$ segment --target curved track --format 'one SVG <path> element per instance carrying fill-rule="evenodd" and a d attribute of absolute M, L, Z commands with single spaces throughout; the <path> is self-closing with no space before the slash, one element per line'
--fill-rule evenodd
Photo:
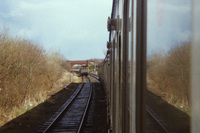
<path fill-rule="evenodd" d="M 38 132 L 42 133 L 53 132 L 75 132 L 79 133 L 80 132 L 84 122 L 89 105 L 91 99 L 92 91 L 92 83 L 91 83 L 89 78 L 87 78 L 85 84 L 80 85 L 74 93 L 63 105 L 43 126 Z"/>
<path fill-rule="evenodd" d="M 89 75 L 94 78 L 99 82 L 101 82 L 98 80 L 100 80 L 98 76 L 94 74 L 89 73 L 88 75 Z"/>

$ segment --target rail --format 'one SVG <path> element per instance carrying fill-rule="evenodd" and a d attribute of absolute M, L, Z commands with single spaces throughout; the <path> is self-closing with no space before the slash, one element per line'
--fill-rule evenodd
<path fill-rule="evenodd" d="M 148 106 L 146 106 L 146 110 L 148 114 L 152 117 L 161 128 L 165 133 L 169 133 L 169 132 L 158 119 L 154 116 L 152 111 L 150 107 Z"/>
<path fill-rule="evenodd" d="M 75 95 L 72 95 L 72 97 L 70 101 L 68 101 L 67 100 L 67 105 L 65 105 L 66 103 L 62 104 L 65 106 L 63 107 L 63 106 L 60 108 L 62 109 L 55 113 L 58 113 L 54 119 L 53 118 L 53 122 L 52 120 L 49 125 L 47 127 L 42 133 L 47 133 L 50 129 L 55 123 L 58 119 L 60 116 L 61 118 L 61 116 L 71 104 L 75 99 L 80 92 L 83 87 L 84 84 L 80 84 L 82 85 L 77 89 L 79 90 L 75 92 Z"/>
<path fill-rule="evenodd" d="M 55 131 L 59 129 L 59 131 L 69 131 L 73 130 L 75 132 L 80 133 L 82 129 L 89 107 L 92 95 L 93 88 L 92 87 L 92 83 L 88 77 L 87 78 L 87 83 L 80 85 L 76 91 L 72 95 L 62 106 L 52 117 L 52 118 L 49 119 L 38 132 L 43 133 L 51 132 L 53 130 Z M 79 119 L 79 123 L 78 120 L 75 127 L 73 124 L 72 126 L 70 121 L 65 123 L 65 124 L 67 128 L 63 129 L 60 130 L 59 127 L 63 125 L 60 125 L 60 123 L 62 123 L 64 119 Z M 81 101 L 86 101 L 86 103 L 84 104 L 79 102 L 80 100 L 81 99 L 83 100 Z M 74 113 L 76 117 L 72 117 Z M 72 115 L 67 115 L 66 117 L 66 114 L 70 114 Z M 76 114 L 76 113 L 79 113 L 77 115 Z M 77 111 L 78 108 L 78 112 Z M 78 115 L 78 117 L 76 116 Z M 77 105 L 78 104 L 80 105 Z"/>
<path fill-rule="evenodd" d="M 90 83 L 90 91 L 89 96 L 87 102 L 86 107 L 83 114 L 79 127 L 77 133 L 80 133 L 81 131 L 82 126 L 84 122 L 86 115 L 88 111 L 90 102 L 91 102 L 92 92 L 93 90 L 92 83 L 88 77 L 87 77 Z"/>
<path fill-rule="evenodd" d="M 99 77 L 97 75 L 89 73 L 89 75 L 93 77 L 94 78 L 99 81 Z"/>

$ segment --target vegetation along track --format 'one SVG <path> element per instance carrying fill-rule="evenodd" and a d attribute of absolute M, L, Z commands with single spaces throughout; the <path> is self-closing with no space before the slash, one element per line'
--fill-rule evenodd
<path fill-rule="evenodd" d="M 63 105 L 41 128 L 38 132 L 40 133 L 55 132 L 70 132 L 70 133 L 74 132 L 78 133 L 80 132 L 83 125 L 84 120 L 88 109 L 91 98 L 92 92 L 92 84 L 89 78 L 86 78 L 86 83 L 79 85 L 79 86 L 75 92 L 73 94 Z"/>
<path fill-rule="evenodd" d="M 150 133 L 152 132 L 153 133 L 159 132 L 157 133 L 170 133 L 166 127 L 167 127 L 166 123 L 162 122 L 164 121 L 159 120 L 159 119 L 154 111 L 148 106 L 146 106 L 147 118 L 147 123 L 146 121 L 147 127 L 147 131 L 145 132 Z"/>

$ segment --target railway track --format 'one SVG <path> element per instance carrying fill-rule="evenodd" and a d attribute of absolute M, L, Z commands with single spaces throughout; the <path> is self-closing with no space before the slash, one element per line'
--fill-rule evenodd
<path fill-rule="evenodd" d="M 100 82 L 99 79 L 99 77 L 97 75 L 89 73 L 88 75 L 94 78 L 95 80 L 96 78 L 96 81 Z"/>
<path fill-rule="evenodd" d="M 92 84 L 89 78 L 86 78 L 86 83 L 79 85 L 79 86 L 72 96 L 68 99 L 58 111 L 40 128 L 38 132 L 40 133 L 59 132 L 63 132 L 67 133 L 68 132 L 72 133 L 76 132 L 77 133 L 81 132 L 88 110 L 92 94 Z"/>
<path fill-rule="evenodd" d="M 170 133 L 166 127 L 167 127 L 166 123 L 160 120 L 155 112 L 148 106 L 146 108 L 147 116 L 147 120 L 146 125 L 147 129 L 147 133 Z"/>

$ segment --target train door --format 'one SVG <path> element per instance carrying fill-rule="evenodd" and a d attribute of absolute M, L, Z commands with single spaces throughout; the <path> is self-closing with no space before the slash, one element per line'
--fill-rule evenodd
<path fill-rule="evenodd" d="M 120 72 L 121 52 L 120 50 L 121 46 L 121 36 L 120 32 L 116 32 L 116 35 L 114 40 L 113 41 L 113 46 L 114 54 L 113 52 L 114 62 L 113 61 L 114 65 L 113 71 L 114 73 L 113 77 L 114 81 L 113 86 L 114 87 L 113 90 L 113 104 L 114 102 L 113 111 L 113 132 L 121 132 L 122 123 L 121 122 L 121 111 L 122 109 L 120 105 L 121 104 L 120 89 Z"/>
<path fill-rule="evenodd" d="M 136 132 L 136 86 L 135 88 L 136 84 L 136 32 L 135 34 L 136 28 L 136 0 L 132 0 L 134 1 L 129 1 L 128 5 L 127 24 L 127 37 L 128 43 L 127 41 L 128 53 L 128 70 L 127 77 L 128 81 L 127 84 L 129 95 L 129 116 L 130 117 L 129 122 L 129 131 L 132 133 Z"/>
<path fill-rule="evenodd" d="M 125 50 L 126 52 L 124 60 L 126 61 L 124 65 L 126 69 L 125 74 L 126 72 L 125 79 L 126 97 L 125 101 L 126 105 L 126 109 L 125 111 L 126 115 L 124 116 L 126 119 L 125 123 L 127 124 L 123 127 L 125 127 L 124 132 L 130 132 L 135 133 L 135 132 L 139 133 L 146 132 L 145 129 L 146 124 L 145 121 L 145 114 L 146 106 L 145 101 L 146 79 L 146 8 L 147 10 L 146 4 L 146 0 L 127 0 L 129 1 L 125 1 L 125 9 L 124 13 L 126 14 L 124 18 L 125 27 L 124 28 L 125 38 L 124 36 L 125 44 Z"/>
<path fill-rule="evenodd" d="M 113 62 L 112 60 L 113 69 L 112 80 L 113 78 L 112 87 L 112 116 L 113 114 L 112 121 L 112 125 L 114 126 L 111 128 L 115 130 L 113 130 L 115 133 L 116 125 L 116 57 L 115 59 L 116 55 L 115 57 L 116 53 L 116 48 L 115 50 L 116 46 L 116 42 L 115 37 L 112 42 L 112 52 Z"/>
<path fill-rule="evenodd" d="M 111 124 L 110 122 L 111 128 L 112 130 L 113 126 L 112 128 L 113 124 L 113 55 L 112 57 L 113 53 L 113 46 L 112 44 L 110 51 L 110 59 L 109 57 L 110 61 L 109 60 L 110 64 L 110 86 L 109 87 L 110 91 L 110 95 L 109 100 L 110 98 L 109 102 L 110 100 L 109 104 L 110 102 L 110 116 L 111 122 L 110 120 Z"/>

